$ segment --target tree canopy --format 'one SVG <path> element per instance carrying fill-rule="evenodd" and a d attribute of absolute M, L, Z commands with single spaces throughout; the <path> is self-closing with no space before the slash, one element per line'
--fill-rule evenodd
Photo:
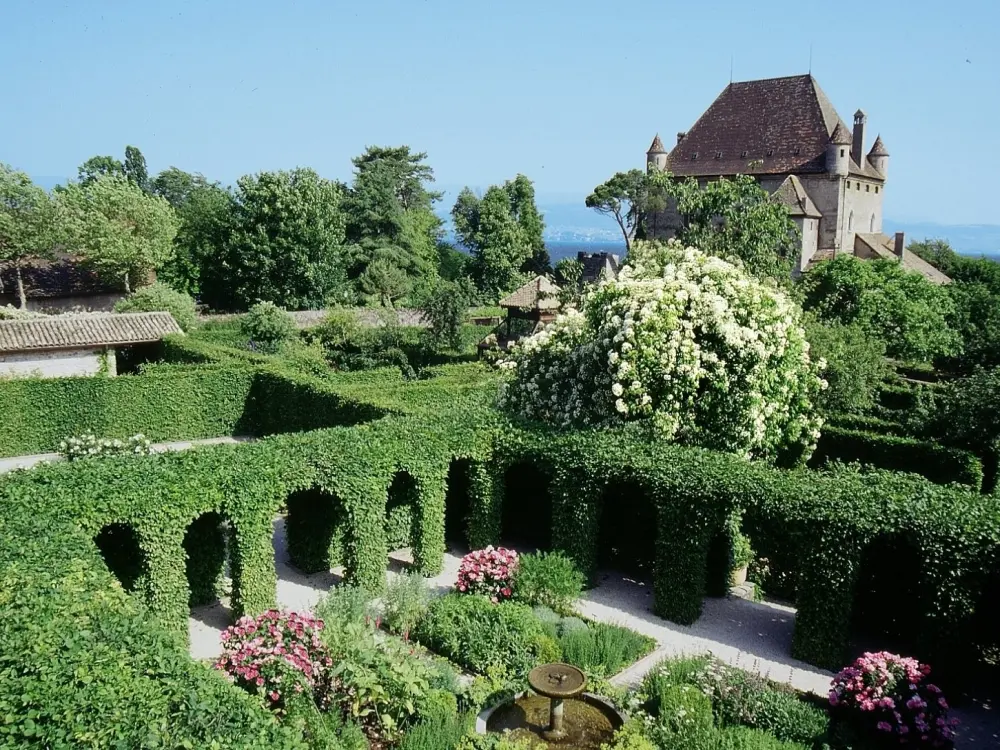
<path fill-rule="evenodd" d="M 905 361 L 930 362 L 936 357 L 956 355 L 960 350 L 961 340 L 952 326 L 955 313 L 954 303 L 947 289 L 931 282 L 921 275 L 904 269 L 898 262 L 886 259 L 862 260 L 846 254 L 831 260 L 820 262 L 802 280 L 803 306 L 826 320 L 835 320 L 845 324 L 859 324 L 870 334 L 884 341 L 888 355 Z"/>
<path fill-rule="evenodd" d="M 84 261 L 106 278 L 120 280 L 126 293 L 147 282 L 151 273 L 163 265 L 173 255 L 173 243 L 178 223 L 175 213 L 164 199 L 144 193 L 140 188 L 119 174 L 100 175 L 86 184 L 72 184 L 60 193 L 60 200 L 66 208 L 72 242 Z"/>

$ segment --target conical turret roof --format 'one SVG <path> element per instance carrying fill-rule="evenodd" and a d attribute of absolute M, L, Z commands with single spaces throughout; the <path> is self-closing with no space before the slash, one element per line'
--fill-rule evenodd
<path fill-rule="evenodd" d="M 657 132 L 647 153 L 648 154 L 664 154 L 668 152 L 664 147 L 663 143 L 658 133 Z"/>
<path fill-rule="evenodd" d="M 878 135 L 868 155 L 871 156 L 889 156 L 889 154 L 879 134 Z"/>
<path fill-rule="evenodd" d="M 833 132 L 830 137 L 830 142 L 837 145 L 847 145 L 852 143 L 852 136 L 842 122 L 838 122 Z"/>

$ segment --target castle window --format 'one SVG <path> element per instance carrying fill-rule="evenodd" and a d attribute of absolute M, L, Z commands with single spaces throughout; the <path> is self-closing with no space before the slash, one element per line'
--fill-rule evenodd
<path fill-rule="evenodd" d="M 846 183 L 846 188 L 849 189 L 850 189 L 850 183 L 849 179 Z"/>
<path fill-rule="evenodd" d="M 744 150 L 741 155 L 743 158 L 747 157 L 748 153 L 748 151 Z"/>
<path fill-rule="evenodd" d="M 865 192 L 870 192 L 870 185 L 866 184 L 865 187 Z"/>
<path fill-rule="evenodd" d="M 695 151 L 692 155 L 692 160 L 696 160 L 698 157 L 698 153 L 696 152 Z"/>
<path fill-rule="evenodd" d="M 877 195 L 879 191 L 879 187 L 877 185 L 875 188 L 875 192 Z"/>
<path fill-rule="evenodd" d="M 840 156 L 841 158 L 845 156 L 845 149 L 841 148 L 840 151 Z"/>
<path fill-rule="evenodd" d="M 797 147 L 793 150 L 794 155 L 798 155 L 800 153 L 800 149 L 801 148 Z"/>
<path fill-rule="evenodd" d="M 869 228 L 870 233 L 874 233 L 875 229 L 875 218 L 874 214 L 873 214 L 870 219 L 870 230 Z"/>
<path fill-rule="evenodd" d="M 721 159 L 722 157 L 722 151 L 718 151 L 717 150 L 715 159 Z"/>
<path fill-rule="evenodd" d="M 766 155 L 768 156 L 772 156 L 773 154 L 773 149 L 769 149 L 766 151 Z"/>
<path fill-rule="evenodd" d="M 858 183 L 855 183 L 857 192 L 858 190 L 859 192 L 861 188 L 861 184 L 860 182 L 856 182 Z"/>
<path fill-rule="evenodd" d="M 853 230 L 853 210 L 849 215 L 848 230 L 851 231 Z"/>

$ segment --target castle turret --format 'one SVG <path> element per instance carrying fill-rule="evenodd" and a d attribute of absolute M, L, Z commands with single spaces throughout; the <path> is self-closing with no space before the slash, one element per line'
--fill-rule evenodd
<path fill-rule="evenodd" d="M 829 173 L 839 176 L 846 176 L 849 172 L 849 162 L 850 158 L 849 151 L 851 144 L 851 136 L 842 123 L 838 123 L 830 137 L 826 155 L 826 168 Z"/>
<path fill-rule="evenodd" d="M 889 154 L 879 134 L 878 135 L 867 157 L 870 164 L 874 168 L 885 178 L 887 173 Z"/>
<path fill-rule="evenodd" d="M 668 152 L 666 151 L 658 133 L 654 138 L 652 143 L 647 153 L 647 168 L 654 166 L 661 171 L 666 170 Z"/>
<path fill-rule="evenodd" d="M 863 166 L 864 143 L 865 127 L 867 118 L 866 113 L 860 109 L 854 114 L 854 128 L 853 133 L 851 155 L 855 163 L 860 166 Z"/>

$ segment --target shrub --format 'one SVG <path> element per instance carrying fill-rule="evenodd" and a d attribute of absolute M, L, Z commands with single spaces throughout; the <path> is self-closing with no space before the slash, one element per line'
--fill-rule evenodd
<path fill-rule="evenodd" d="M 602 676 L 612 676 L 651 651 L 655 646 L 655 640 L 618 625 L 602 623 L 593 623 L 586 627 L 564 631 L 558 642 L 563 654 L 563 660 L 580 668 L 591 674 Z"/>
<path fill-rule="evenodd" d="M 554 638 L 558 638 L 560 622 L 563 618 L 553 610 L 544 606 L 535 606 L 532 611 L 535 616 L 547 634 Z"/>
<path fill-rule="evenodd" d="M 375 611 L 372 602 L 373 597 L 361 587 L 348 584 L 343 584 L 330 589 L 315 607 L 316 617 L 327 623 L 336 623 L 338 628 L 353 624 L 358 625 L 367 625 L 373 620 Z"/>
<path fill-rule="evenodd" d="M 124 440 L 103 438 L 99 439 L 92 433 L 84 433 L 83 435 L 66 438 L 59 444 L 59 452 L 71 461 L 87 458 L 95 458 L 111 456 L 134 455 L 148 455 L 152 453 L 151 441 L 141 434 L 137 434 Z"/>
<path fill-rule="evenodd" d="M 561 655 L 558 645 L 547 635 L 527 606 L 511 602 L 495 604 L 483 596 L 449 594 L 432 602 L 425 617 L 421 620 L 414 632 L 415 637 L 427 647 L 469 669 L 484 674 L 490 667 L 504 667 L 514 674 L 522 675 L 538 663 L 558 660 Z"/>
<path fill-rule="evenodd" d="M 328 310 L 321 324 L 308 331 L 310 338 L 317 339 L 325 348 L 334 349 L 340 348 L 358 334 L 361 328 L 357 315 L 353 310 L 347 308 L 335 307 Z"/>
<path fill-rule="evenodd" d="M 462 344 L 462 326 L 473 292 L 468 281 L 464 279 L 456 282 L 440 280 L 421 308 L 422 315 L 429 325 L 427 332 L 431 345 L 436 348 L 444 348 L 459 349 Z"/>
<path fill-rule="evenodd" d="M 188 295 L 177 291 L 164 283 L 158 282 L 147 286 L 141 287 L 125 298 L 117 302 L 114 308 L 115 312 L 122 313 L 129 313 L 163 311 L 169 312 L 182 330 L 187 331 L 194 327 L 197 319 L 195 300 Z"/>
<path fill-rule="evenodd" d="M 464 736 L 473 730 L 474 726 L 473 717 L 466 715 L 450 714 L 439 711 L 433 711 L 409 730 L 404 736 L 399 746 L 400 750 L 454 750 L 459 744 Z"/>
<path fill-rule="evenodd" d="M 408 638 L 411 631 L 427 610 L 429 594 L 425 581 L 419 573 L 412 572 L 392 578 L 382 599 L 383 603 L 383 622 L 390 631 Z"/>
<path fill-rule="evenodd" d="M 629 719 L 615 732 L 612 743 L 603 743 L 600 750 L 658 750 L 647 736 L 646 728 L 642 722 L 636 719 Z"/>
<path fill-rule="evenodd" d="M 463 557 L 460 566 L 456 587 L 459 592 L 471 594 L 483 594 L 495 602 L 511 598 L 513 591 L 513 583 L 518 567 L 518 556 L 516 552 L 502 547 L 498 548 L 489 546 L 484 549 L 472 551 Z"/>
<path fill-rule="evenodd" d="M 569 612 L 581 593 L 585 579 L 572 560 L 559 551 L 531 553 L 520 556 L 514 581 L 513 590 L 514 599 L 530 605 L 542 605 L 560 612 Z"/>
<path fill-rule="evenodd" d="M 829 697 L 830 704 L 846 721 L 861 725 L 873 735 L 889 737 L 900 744 L 922 747 L 940 747 L 951 743 L 957 721 L 947 719 L 948 704 L 938 687 L 926 681 L 930 668 L 914 659 L 886 652 L 866 652 L 851 665 L 843 669 L 834 677 Z"/>
<path fill-rule="evenodd" d="M 655 427 L 658 437 L 758 458 L 807 455 L 818 436 L 819 421 L 813 414 L 813 401 L 823 384 L 810 358 L 797 306 L 780 292 L 725 261 L 673 243 L 634 244 L 617 280 L 594 287 L 585 297 L 580 311 L 570 309 L 544 330 L 515 344 L 500 368 L 512 372 L 514 381 L 502 386 L 501 403 L 514 415 L 564 428 L 614 425 L 638 419 Z"/>
<path fill-rule="evenodd" d="M 696 687 L 691 685 L 664 685 L 657 697 L 657 718 L 659 724 L 673 734 L 683 736 L 689 733 L 697 733 L 713 727 L 712 700 Z"/>
<path fill-rule="evenodd" d="M 805 330 L 810 346 L 810 357 L 825 361 L 823 376 L 829 386 L 818 396 L 818 405 L 826 412 L 865 412 L 873 406 L 875 394 L 882 382 L 890 373 L 885 357 L 885 345 L 880 339 L 871 335 L 858 324 L 845 325 L 837 321 L 822 321 L 813 316 L 808 316 Z"/>
<path fill-rule="evenodd" d="M 319 636 L 323 628 L 323 622 L 307 615 L 270 610 L 256 617 L 245 616 L 222 633 L 223 651 L 215 666 L 226 673 L 235 683 L 252 694 L 260 696 L 274 710 L 283 710 L 287 691 L 301 693 L 306 690 L 323 689 L 332 661 L 324 648 Z"/>
<path fill-rule="evenodd" d="M 240 320 L 240 331 L 249 341 L 252 348 L 267 353 L 275 353 L 280 349 L 281 345 L 293 339 L 296 334 L 295 322 L 289 313 L 272 302 L 262 302 L 253 306 Z"/>

